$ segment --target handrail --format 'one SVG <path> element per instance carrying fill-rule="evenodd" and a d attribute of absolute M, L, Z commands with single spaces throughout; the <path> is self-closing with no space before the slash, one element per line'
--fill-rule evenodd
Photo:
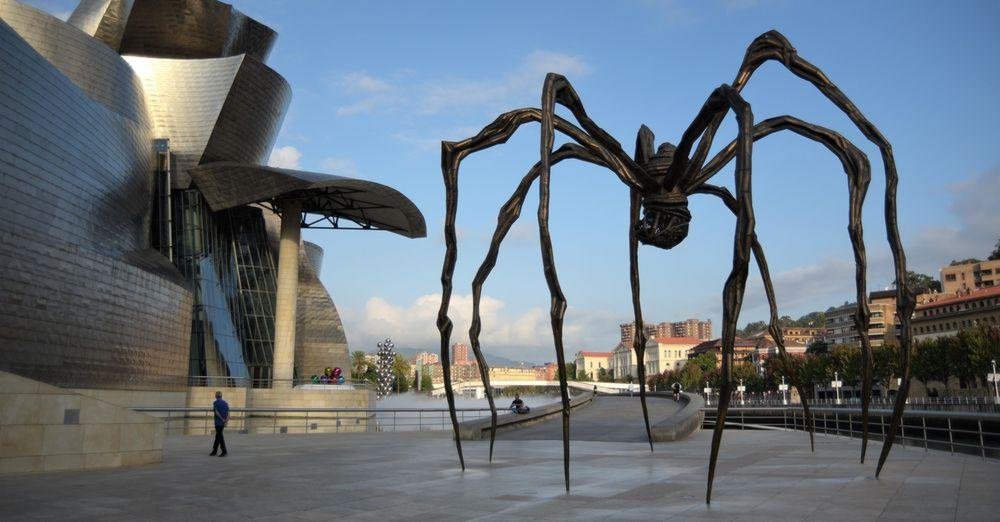
<path fill-rule="evenodd" d="M 987 413 L 916 410 L 906 410 L 895 438 L 903 445 L 923 446 L 925 450 L 937 450 L 978 455 L 985 459 L 1000 459 L 1000 415 Z M 750 406 L 729 408 L 725 424 L 726 429 L 792 429 L 802 431 L 808 429 L 802 408 L 793 406 L 779 407 Z M 861 408 L 829 407 L 815 407 L 810 409 L 813 416 L 813 425 L 817 434 L 821 434 L 857 438 L 862 435 Z M 868 427 L 871 440 L 884 440 L 892 413 L 890 409 L 871 409 L 869 413 Z M 703 408 L 706 427 L 715 425 L 717 417 L 715 408 Z"/>

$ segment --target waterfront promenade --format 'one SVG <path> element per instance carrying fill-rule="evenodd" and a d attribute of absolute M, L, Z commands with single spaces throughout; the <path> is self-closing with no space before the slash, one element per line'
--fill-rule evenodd
<path fill-rule="evenodd" d="M 1000 463 L 980 458 L 896 447 L 880 480 L 873 479 L 873 463 L 857 464 L 858 440 L 818 435 L 816 452 L 810 455 L 806 434 L 792 431 L 726 431 L 712 505 L 705 506 L 704 493 L 710 432 L 704 430 L 684 441 L 659 444 L 651 455 L 646 442 L 573 441 L 571 493 L 564 493 L 561 443 L 550 440 L 498 440 L 494 463 L 487 462 L 488 441 L 465 441 L 467 471 L 461 472 L 449 432 L 420 432 L 300 435 L 228 435 L 230 455 L 224 459 L 209 457 L 211 436 L 168 437 L 162 464 L 128 469 L 0 476 L 0 519 L 15 520 L 42 518 L 65 520 L 239 520 L 524 520 L 824 520 L 853 522 L 878 519 L 957 520 L 993 520 L 1000 511 Z M 874 443 L 870 454 L 877 454 L 880 444 Z"/>

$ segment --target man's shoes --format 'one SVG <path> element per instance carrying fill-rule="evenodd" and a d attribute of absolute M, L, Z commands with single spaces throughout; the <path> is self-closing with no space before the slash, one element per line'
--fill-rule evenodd
<path fill-rule="evenodd" d="M 228 453 L 224 452 L 220 454 L 219 453 L 219 457 L 226 457 Z"/>
<path fill-rule="evenodd" d="M 214 451 L 209 454 L 211 456 L 216 456 L 218 452 Z"/>

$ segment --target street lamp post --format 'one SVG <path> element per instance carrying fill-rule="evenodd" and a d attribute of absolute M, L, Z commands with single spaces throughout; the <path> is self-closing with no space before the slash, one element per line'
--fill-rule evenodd
<path fill-rule="evenodd" d="M 778 389 L 782 392 L 783 405 L 788 405 L 788 399 L 787 395 L 788 389 L 788 384 L 785 383 L 785 378 L 786 377 L 782 376 L 782 382 Z"/>
<path fill-rule="evenodd" d="M 995 404 L 1000 404 L 1000 376 L 997 372 L 996 359 L 991 360 L 992 371 L 991 378 L 994 384 L 995 394 Z"/>
<path fill-rule="evenodd" d="M 840 390 L 842 383 L 839 379 L 839 375 L 838 372 L 835 372 L 835 376 L 833 381 L 831 382 L 831 386 L 835 389 L 836 393 L 836 404 L 840 405 L 842 403 L 841 399 Z"/>
<path fill-rule="evenodd" d="M 740 395 L 740 402 L 741 406 L 745 405 L 745 395 L 744 397 L 745 388 L 744 384 L 743 379 L 740 379 L 740 384 L 738 388 L 738 391 Z"/>

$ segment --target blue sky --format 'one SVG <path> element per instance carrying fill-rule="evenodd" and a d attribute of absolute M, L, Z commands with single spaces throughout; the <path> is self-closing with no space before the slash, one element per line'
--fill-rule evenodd
<path fill-rule="evenodd" d="M 390 335 L 399 346 L 438 350 L 434 319 L 440 299 L 444 190 L 440 171 L 439 142 L 470 137 L 502 111 L 537 105 L 545 72 L 561 72 L 574 84 L 590 115 L 631 153 L 639 124 L 647 124 L 661 140 L 676 143 L 712 89 L 733 79 L 748 44 L 763 31 L 778 29 L 848 95 L 893 144 L 900 177 L 898 218 L 911 269 L 934 275 L 952 259 L 987 255 L 1000 235 L 1000 155 L 998 151 L 1000 112 L 1000 4 L 993 2 L 793 2 L 789 1 L 427 2 L 235 0 L 235 7 L 277 30 L 280 37 L 267 63 L 290 82 L 294 96 L 271 159 L 273 164 L 368 179 L 394 186 L 413 200 L 427 217 L 428 238 L 414 241 L 383 232 L 305 231 L 305 237 L 326 249 L 322 278 L 341 312 L 352 349 L 372 350 L 376 340 Z M 796 316 L 853 300 L 853 259 L 847 235 L 847 183 L 837 160 L 822 147 L 793 135 L 777 134 L 754 146 L 754 198 L 758 233 L 768 257 L 782 314 Z M 560 279 L 568 300 L 566 350 L 610 350 L 617 341 L 619 323 L 631 321 L 627 253 L 628 190 L 609 172 L 579 164 L 562 164 L 553 171 L 551 227 Z M 722 287 L 731 265 L 734 219 L 714 198 L 694 197 L 689 238 L 673 250 L 641 249 L 644 318 L 652 322 L 710 317 L 720 335 Z M 483 348 L 499 355 L 531 361 L 554 360 L 536 229 L 537 192 L 532 193 L 485 289 Z M 485 253 L 499 207 L 537 158 L 538 126 L 529 124 L 506 144 L 472 156 L 462 166 L 458 223 L 460 237 L 453 306 L 456 340 L 465 340 L 471 278 Z M 878 168 L 879 154 L 838 110 L 809 85 L 772 62 L 762 66 L 743 93 L 758 120 L 786 113 L 840 131 L 866 152 Z M 878 290 L 893 282 L 883 219 L 884 173 L 874 171 L 864 221 L 869 257 L 869 288 Z M 753 266 L 740 324 L 767 317 L 766 303 Z M 57 14 L 68 14 L 75 2 L 40 0 L 32 3 Z M 731 115 L 716 138 L 716 150 L 736 136 Z M 732 186 L 732 166 L 716 176 L 714 182 Z"/>

